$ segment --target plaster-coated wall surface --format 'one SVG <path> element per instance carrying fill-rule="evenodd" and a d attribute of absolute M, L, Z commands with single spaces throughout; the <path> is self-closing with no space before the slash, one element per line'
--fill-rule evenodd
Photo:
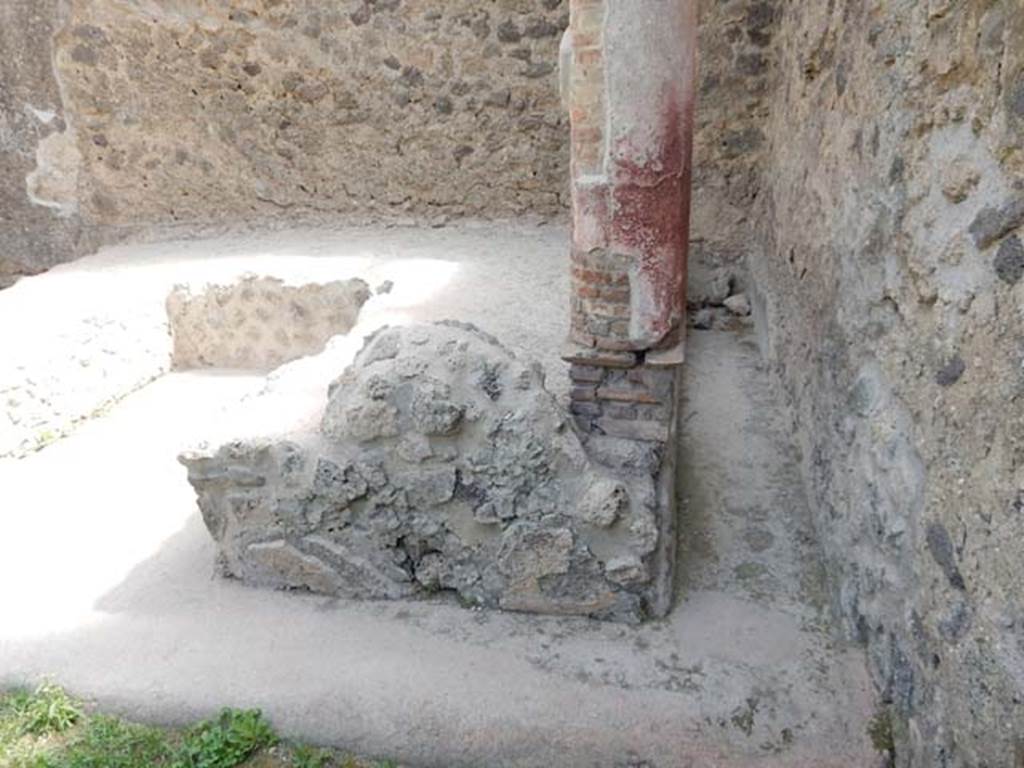
<path fill-rule="evenodd" d="M 21 274 L 37 272 L 73 257 L 87 245 L 81 241 L 82 229 L 75 204 L 64 205 L 61 191 L 67 188 L 66 174 L 52 172 L 53 165 L 61 162 L 60 156 L 74 156 L 75 150 L 52 61 L 50 38 L 58 27 L 62 16 L 58 0 L 5 0 L 0 5 L 0 119 L 0 289 L 8 286 Z M 78 167 L 74 160 L 64 160 L 65 165 Z"/>

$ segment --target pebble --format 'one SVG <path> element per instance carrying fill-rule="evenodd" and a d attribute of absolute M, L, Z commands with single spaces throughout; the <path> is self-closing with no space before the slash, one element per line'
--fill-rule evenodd
<path fill-rule="evenodd" d="M 744 317 L 751 315 L 751 306 L 746 294 L 740 293 L 727 298 L 724 302 L 724 306 L 734 315 Z"/>

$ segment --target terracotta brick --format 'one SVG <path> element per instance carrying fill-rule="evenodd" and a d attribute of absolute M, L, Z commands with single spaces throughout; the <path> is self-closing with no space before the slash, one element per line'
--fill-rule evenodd
<path fill-rule="evenodd" d="M 574 278 L 587 283 L 604 285 L 609 286 L 620 286 L 629 285 L 628 276 L 624 274 L 610 271 L 595 269 L 589 269 L 577 266 L 572 268 L 572 274 Z"/>
<path fill-rule="evenodd" d="M 605 301 L 600 298 L 596 297 L 585 304 L 586 310 L 591 313 L 613 321 L 630 318 L 631 313 L 631 309 L 628 303 L 613 303 Z M 585 296 L 584 299 L 590 298 Z"/>
<path fill-rule="evenodd" d="M 606 417 L 596 419 L 595 425 L 600 431 L 609 436 L 636 440 L 665 443 L 669 437 L 669 430 L 667 425 L 656 422 L 631 420 L 614 419 Z"/>
<path fill-rule="evenodd" d="M 670 368 L 639 366 L 626 374 L 626 379 L 636 385 L 642 386 L 663 399 L 668 398 L 673 390 L 675 378 L 675 372 Z"/>
<path fill-rule="evenodd" d="M 584 318 L 584 328 L 589 332 L 599 337 L 606 337 L 612 335 L 611 325 L 611 321 L 596 317 L 592 314 L 587 314 Z"/>
<path fill-rule="evenodd" d="M 663 403 L 658 405 L 644 404 L 636 404 L 637 419 L 648 421 L 658 421 L 667 422 L 672 416 L 673 408 L 671 403 Z"/>
<path fill-rule="evenodd" d="M 633 420 L 637 418 L 638 412 L 636 405 L 628 405 L 617 403 L 610 403 L 603 406 L 603 414 L 611 419 L 624 420 Z"/>
<path fill-rule="evenodd" d="M 603 368 L 587 365 L 570 365 L 570 379 L 575 382 L 599 383 L 605 378 L 606 372 Z"/>
<path fill-rule="evenodd" d="M 570 345 L 563 353 L 563 360 L 575 365 L 606 368 L 628 369 L 634 367 L 637 363 L 637 355 L 632 352 L 618 352 L 595 348 L 589 348 L 574 345 Z"/>
<path fill-rule="evenodd" d="M 575 386 L 570 391 L 570 399 L 574 402 L 588 402 L 597 400 L 597 386 Z"/>
<path fill-rule="evenodd" d="M 643 389 L 616 389 L 604 387 L 597 388 L 596 395 L 598 399 L 622 402 L 650 404 L 658 404 L 661 402 L 658 397 Z"/>
<path fill-rule="evenodd" d="M 601 406 L 595 402 L 586 402 L 574 401 L 570 403 L 570 411 L 573 415 L 580 416 L 599 417 L 602 412 Z"/>
<path fill-rule="evenodd" d="M 574 421 L 578 429 L 585 434 L 589 434 L 593 432 L 593 419 L 586 416 L 574 416 Z"/>
<path fill-rule="evenodd" d="M 631 297 L 631 293 L 629 289 L 616 288 L 610 287 L 603 287 L 599 289 L 599 295 L 601 299 L 607 302 L 614 303 L 629 304 Z"/>

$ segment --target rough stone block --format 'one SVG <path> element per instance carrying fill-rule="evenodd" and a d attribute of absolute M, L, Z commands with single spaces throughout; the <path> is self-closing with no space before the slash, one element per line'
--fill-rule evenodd
<path fill-rule="evenodd" d="M 223 573 L 260 586 L 305 590 L 353 598 L 406 598 L 448 591 L 475 605 L 535 612 L 584 615 L 631 622 L 668 609 L 664 596 L 671 592 L 671 563 L 659 562 L 671 549 L 660 540 L 672 526 L 662 518 L 673 511 L 661 499 L 660 462 L 636 462 L 637 449 L 592 456 L 571 424 L 570 417 L 544 387 L 540 370 L 516 358 L 495 340 L 471 326 L 443 323 L 382 330 L 370 338 L 351 366 L 329 387 L 329 399 L 318 425 L 277 440 L 245 440 L 183 456 L 207 526 L 218 545 Z M 573 409 L 601 409 L 594 403 L 579 402 Z M 636 430 L 647 439 L 658 424 Z"/>

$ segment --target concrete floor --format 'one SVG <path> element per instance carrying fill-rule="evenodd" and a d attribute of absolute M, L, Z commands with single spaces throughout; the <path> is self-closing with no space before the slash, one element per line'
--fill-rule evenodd
<path fill-rule="evenodd" d="M 374 290 L 390 281 L 394 287 L 365 304 L 358 324 L 335 350 L 332 360 L 344 366 L 364 337 L 380 326 L 454 318 L 475 323 L 503 340 L 513 351 L 537 357 L 552 372 L 548 386 L 560 395 L 568 391 L 568 376 L 559 358 L 567 327 L 568 231 L 563 225 L 469 222 L 437 229 L 394 228 L 311 229 L 118 246 L 56 268 L 41 276 L 24 279 L 0 295 L 0 457 L 21 454 L 72 431 L 77 423 L 170 370 L 172 347 L 166 300 L 178 284 L 199 293 L 208 285 L 231 285 L 247 274 L 276 277 L 293 286 L 361 277 Z"/>
<path fill-rule="evenodd" d="M 589 621 L 469 611 L 445 602 L 355 604 L 320 597 L 259 591 L 212 577 L 213 546 L 196 512 L 194 498 L 175 455 L 197 439 L 219 440 L 238 430 L 237 403 L 265 388 L 260 375 L 168 374 L 38 453 L 0 463 L 0 684 L 26 683 L 48 676 L 106 708 L 170 725 L 205 716 L 226 705 L 261 707 L 283 734 L 421 766 L 628 766 L 708 768 L 719 766 L 871 766 L 877 762 L 865 730 L 873 705 L 862 653 L 837 641 L 830 632 L 795 456 L 748 331 L 691 333 L 683 410 L 680 604 L 667 620 L 635 628 Z M 462 302 L 460 319 L 522 321 L 510 334 L 520 350 L 562 334 L 553 321 L 565 292 L 559 268 L 530 253 L 481 253 L 498 275 L 466 259 L 458 271 L 473 300 Z"/>

